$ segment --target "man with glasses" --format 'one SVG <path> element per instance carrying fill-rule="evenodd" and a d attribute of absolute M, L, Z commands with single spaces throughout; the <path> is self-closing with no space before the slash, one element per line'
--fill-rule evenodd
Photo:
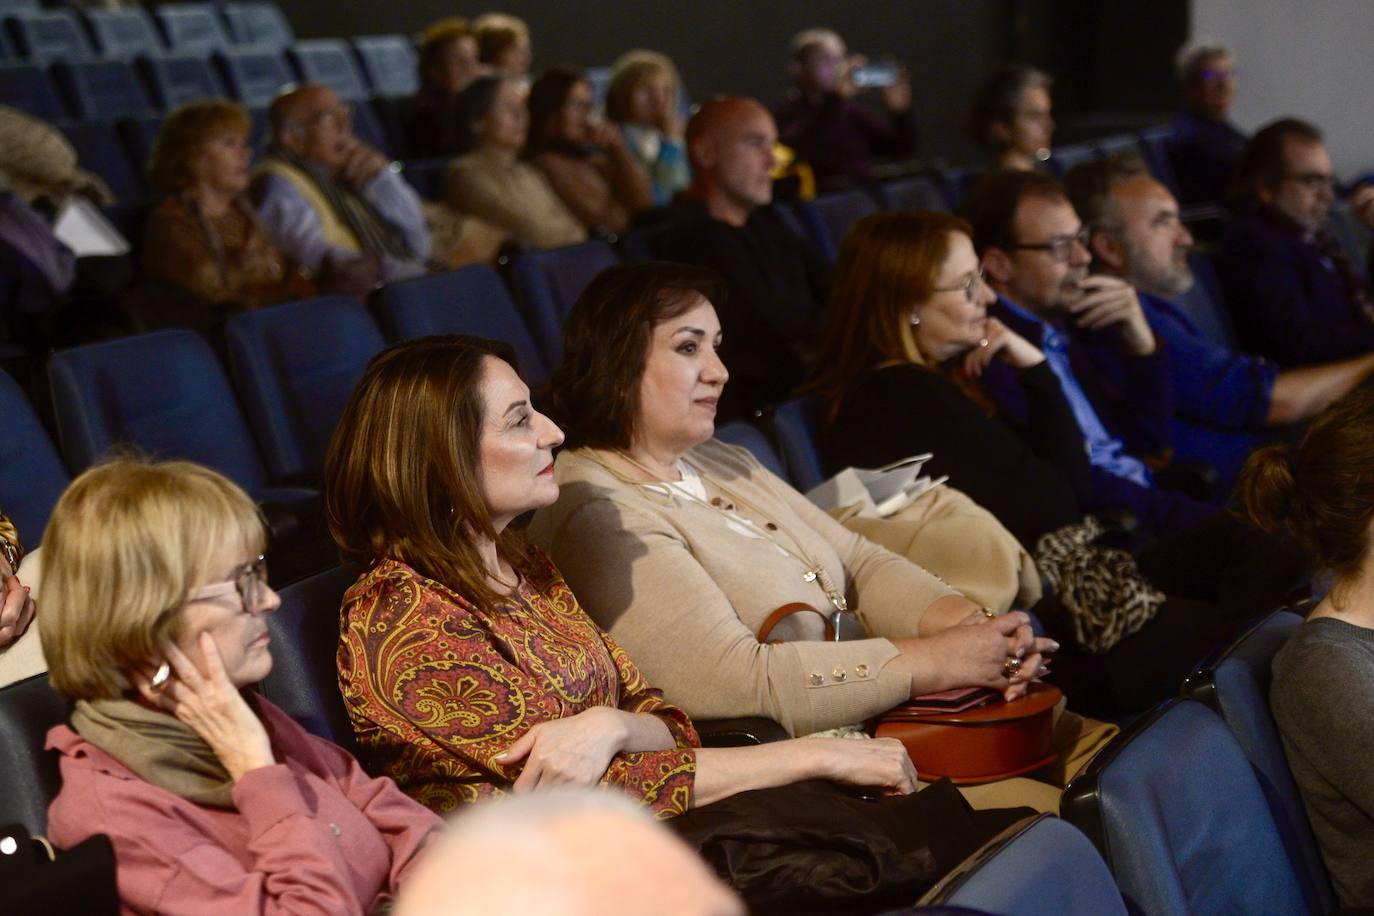
<path fill-rule="evenodd" d="M 422 275 L 430 252 L 430 238 L 419 198 L 384 154 L 360 141 L 353 134 L 350 110 L 329 87 L 308 84 L 277 97 L 270 109 L 271 144 L 255 175 L 251 193 L 267 232 L 286 255 L 312 272 L 328 274 L 329 286 L 361 296 L 380 283 Z"/>
<path fill-rule="evenodd" d="M 1336 189 L 1330 158 L 1317 128 L 1298 119 L 1281 119 L 1259 130 L 1245 148 L 1238 177 L 1244 192 L 1243 208 L 1228 226 L 1214 259 L 1238 336 L 1245 348 L 1288 368 L 1352 358 L 1374 351 L 1374 298 L 1367 279 L 1329 229 L 1329 221 Z M 1374 228 L 1374 186 L 1357 187 L 1349 199 L 1350 212 L 1367 227 Z"/>
<path fill-rule="evenodd" d="M 1178 204 L 1169 190 L 1151 176 L 1138 154 L 1125 153 L 1077 166 L 1065 177 L 1065 188 L 1076 210 L 1092 231 L 1089 247 L 1097 271 L 1121 278 L 1137 289 L 1144 312 L 1154 332 L 1166 343 L 1177 414 L 1173 426 L 1173 444 L 1179 456 L 1206 461 L 1217 469 L 1223 481 L 1232 482 L 1250 451 L 1275 435 L 1275 428 L 1309 419 L 1374 372 L 1374 354 L 1313 366 L 1283 370 L 1263 357 L 1232 350 L 1206 338 L 1180 302 L 1196 285 L 1188 260 L 1194 239 L 1180 219 Z"/>
<path fill-rule="evenodd" d="M 1229 117 L 1236 90 L 1236 72 L 1234 60 L 1226 47 L 1209 41 L 1185 45 L 1176 56 L 1176 68 L 1184 106 L 1175 120 L 1172 133 L 1167 142 L 1167 149 L 1182 204 L 1188 206 L 1221 201 L 1226 197 L 1228 186 L 1246 141 L 1246 135 L 1230 122 Z"/>

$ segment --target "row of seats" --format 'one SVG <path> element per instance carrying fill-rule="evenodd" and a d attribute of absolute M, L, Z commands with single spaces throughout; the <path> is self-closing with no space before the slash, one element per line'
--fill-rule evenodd
<path fill-rule="evenodd" d="M 157 55 L 168 51 L 181 54 L 205 53 L 238 45 L 282 48 L 295 41 L 291 26 L 274 2 L 179 3 L 158 5 L 151 13 L 139 6 L 111 9 L 40 8 L 37 2 L 6 0 L 0 6 L 5 28 L 0 38 L 0 62 L 26 61 L 43 63 L 95 59 L 126 59 L 139 55 Z"/>

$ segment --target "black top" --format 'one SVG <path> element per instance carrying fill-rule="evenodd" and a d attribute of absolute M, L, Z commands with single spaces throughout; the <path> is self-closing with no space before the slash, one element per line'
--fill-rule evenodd
<path fill-rule="evenodd" d="M 870 371 L 844 401 L 836 421 L 823 430 L 821 447 L 829 473 L 849 466 L 871 468 L 926 451 L 934 454 L 923 473 L 933 476 L 949 475 L 949 483 L 995 515 L 1022 543 L 1032 548 L 1041 535 L 1081 519 L 1079 504 L 1090 488 L 1090 468 L 1081 433 L 1057 379 L 1046 361 L 1017 373 L 1029 410 L 1029 424 L 1023 429 L 1004 416 L 991 416 L 952 381 L 939 374 L 909 363 Z"/>

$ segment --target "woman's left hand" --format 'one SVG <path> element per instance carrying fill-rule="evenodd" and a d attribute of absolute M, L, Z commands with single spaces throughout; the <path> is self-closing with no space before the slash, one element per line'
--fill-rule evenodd
<path fill-rule="evenodd" d="M 1009 658 L 1019 659 L 1020 665 L 1009 679 L 1009 685 L 1004 692 L 1004 700 L 1011 701 L 1017 699 L 1027 692 L 1030 682 L 1038 677 L 1048 673 L 1049 655 L 1060 647 L 1053 639 L 1035 636 L 1030 624 L 1022 624 L 1010 637 Z"/>
<path fill-rule="evenodd" d="M 21 637 L 34 619 L 36 608 L 28 587 L 23 586 L 17 576 L 10 574 L 0 576 L 0 618 L 0 648 L 10 645 Z M 0 559 L 7 571 L 8 563 Z"/>
<path fill-rule="evenodd" d="M 608 707 L 596 707 L 573 716 L 535 725 L 494 760 L 503 766 L 509 766 L 524 759 L 526 764 L 513 786 L 516 791 L 567 784 L 594 785 L 601 779 L 615 755 L 624 749 L 630 733 L 630 725 L 626 718 L 632 714 Z"/>
<path fill-rule="evenodd" d="M 997 318 L 988 318 L 985 323 L 985 337 L 965 355 L 964 370 L 972 377 L 979 378 L 994 358 L 998 358 L 1018 369 L 1025 369 L 1043 362 L 1046 356 L 1041 351 L 1023 337 L 1008 328 Z"/>

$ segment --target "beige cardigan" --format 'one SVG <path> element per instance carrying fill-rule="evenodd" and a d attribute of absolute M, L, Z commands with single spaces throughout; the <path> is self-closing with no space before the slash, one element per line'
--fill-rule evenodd
<path fill-rule="evenodd" d="M 506 158 L 489 150 L 479 150 L 451 162 L 444 185 L 444 201 L 460 212 L 475 216 L 507 230 L 518 243 L 534 248 L 553 248 L 585 241 L 588 233 L 556 194 L 542 173 L 527 162 Z"/>
<path fill-rule="evenodd" d="M 908 698 L 910 677 L 883 668 L 899 651 L 886 637 L 915 636 L 924 608 L 954 591 L 924 570 L 842 527 L 788 485 L 768 472 L 745 450 L 713 440 L 690 451 L 685 460 L 701 474 L 709 495 L 732 499 L 716 482 L 752 505 L 735 508 L 762 527 L 771 523 L 795 537 L 847 592 L 851 606 L 873 638 L 838 643 L 822 641 L 820 618 L 800 614 L 787 643 L 760 645 L 755 635 L 773 609 L 797 601 L 828 612 L 831 606 L 819 583 L 803 581 L 804 564 L 779 552 L 772 541 L 735 533 L 716 509 L 631 482 L 597 462 L 586 449 L 565 451 L 557 458 L 558 503 L 535 514 L 530 538 L 547 551 L 588 613 L 622 645 L 651 682 L 695 718 L 766 715 L 797 735 L 862 721 Z"/>

